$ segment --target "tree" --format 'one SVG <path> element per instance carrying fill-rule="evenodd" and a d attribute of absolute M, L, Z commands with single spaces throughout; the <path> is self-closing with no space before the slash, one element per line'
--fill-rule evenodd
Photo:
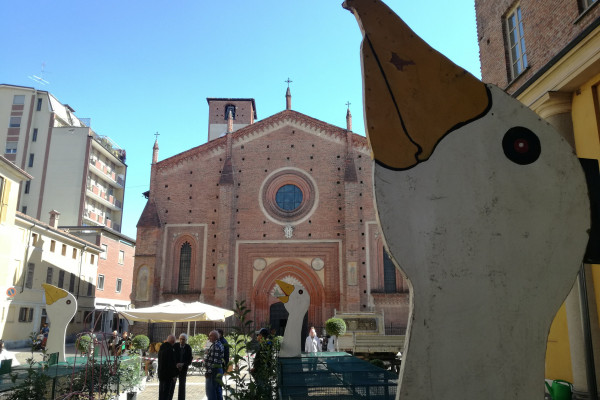
<path fill-rule="evenodd" d="M 340 318 L 331 318 L 326 321 L 326 330 L 328 334 L 332 337 L 335 344 L 337 351 L 337 337 L 344 334 L 346 331 L 346 325 L 344 320 Z"/>

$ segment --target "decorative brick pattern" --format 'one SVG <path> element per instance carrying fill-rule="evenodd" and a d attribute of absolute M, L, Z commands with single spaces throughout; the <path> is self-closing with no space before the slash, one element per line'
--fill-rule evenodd
<path fill-rule="evenodd" d="M 308 323 L 320 326 L 337 311 L 370 311 L 378 308 L 371 295 L 370 276 L 384 267 L 377 256 L 382 250 L 380 242 L 373 249 L 370 237 L 376 224 L 372 186 L 372 164 L 366 138 L 291 110 L 286 110 L 242 128 L 229 135 L 231 150 L 227 152 L 228 138 L 222 137 L 154 164 L 148 203 L 139 221 L 135 275 L 143 265 L 149 269 L 150 301 L 135 301 L 136 308 L 177 298 L 183 301 L 199 300 L 232 309 L 236 300 L 245 300 L 251 306 L 255 323 L 269 323 L 269 307 L 279 300 L 269 295 L 275 279 L 291 276 L 305 285 L 311 296 Z M 284 183 L 293 183 L 302 190 L 306 208 L 300 207 L 301 213 L 285 220 L 281 216 L 269 218 L 268 205 L 260 204 L 273 195 Z M 193 238 L 193 290 L 185 295 L 176 292 L 178 272 L 177 250 L 183 237 Z M 408 307 L 405 301 L 397 301 L 398 308 L 386 305 L 386 321 L 405 326 Z M 353 263 L 355 285 L 348 285 L 348 262 Z M 322 268 L 313 268 L 312 260 L 322 259 Z M 226 183 L 222 179 L 224 166 L 228 167 Z"/>

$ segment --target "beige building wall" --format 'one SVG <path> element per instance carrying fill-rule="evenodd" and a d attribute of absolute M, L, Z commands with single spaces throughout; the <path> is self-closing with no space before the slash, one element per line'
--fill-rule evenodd
<path fill-rule="evenodd" d="M 46 322 L 45 307 L 45 295 L 41 283 L 48 283 L 62 288 L 74 294 L 78 302 L 78 311 L 67 329 L 67 336 L 81 332 L 87 326 L 83 319 L 93 312 L 98 259 L 101 248 L 18 212 L 15 221 L 16 234 L 12 241 L 13 255 L 17 260 L 18 267 L 9 273 L 13 278 L 9 282 L 16 293 L 3 308 L 2 319 L 3 329 L 0 333 L 9 346 L 28 346 L 28 337 L 33 332 L 39 332 L 42 323 Z M 51 329 L 53 321 L 48 321 Z"/>
<path fill-rule="evenodd" d="M 23 240 L 22 236 L 23 232 L 15 225 L 15 213 L 20 187 L 20 182 L 32 178 L 30 176 L 0 155 L 0 332 L 4 331 L 8 315 L 8 308 L 11 301 L 7 290 L 13 287 L 15 276 L 21 269 L 22 258 L 13 243 Z"/>
<path fill-rule="evenodd" d="M 106 226 L 120 232 L 126 175 L 125 152 L 106 136 L 100 136 L 88 127 L 89 121 L 77 118 L 69 105 L 63 104 L 50 93 L 27 87 L 0 84 L 0 148 L 5 157 L 30 174 L 35 179 L 24 183 L 18 201 L 18 210 L 37 219 L 45 220 L 52 209 L 61 212 L 61 222 L 66 225 L 83 225 Z"/>

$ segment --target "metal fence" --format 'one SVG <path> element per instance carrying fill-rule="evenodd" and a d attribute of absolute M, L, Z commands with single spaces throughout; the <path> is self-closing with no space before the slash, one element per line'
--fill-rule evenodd
<path fill-rule="evenodd" d="M 231 321 L 220 322 L 212 321 L 201 321 L 203 322 L 175 323 L 175 334 L 186 333 L 192 336 L 202 333 L 208 335 L 209 332 L 216 329 L 223 329 L 226 336 L 237 328 Z M 148 325 L 148 330 L 147 335 L 151 342 L 163 342 L 169 335 L 173 333 L 173 323 L 154 323 Z M 406 326 L 387 324 L 385 326 L 385 335 L 402 335 L 406 334 Z M 320 337 L 326 336 L 325 325 L 321 326 L 315 326 L 315 330 Z M 262 328 L 263 326 L 254 325 L 250 327 L 252 333 Z M 283 327 L 280 330 L 275 332 L 276 335 L 283 336 Z M 305 332 L 307 336 L 309 332 Z"/>

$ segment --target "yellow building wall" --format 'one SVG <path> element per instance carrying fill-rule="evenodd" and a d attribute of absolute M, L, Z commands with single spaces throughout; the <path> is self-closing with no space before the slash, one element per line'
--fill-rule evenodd
<path fill-rule="evenodd" d="M 572 371 L 568 331 L 566 308 L 564 302 L 555 317 L 550 329 L 547 345 L 545 378 L 553 380 L 558 379 L 573 382 L 573 375 Z"/>
<path fill-rule="evenodd" d="M 573 95 L 571 112 L 573 124 L 576 152 L 579 158 L 600 159 L 600 73 L 581 86 Z M 566 309 L 564 302 L 551 325 L 547 345 L 545 379 L 560 379 L 573 382 L 573 374 L 572 370 Z M 600 265 L 592 265 L 592 277 L 598 316 L 600 321 Z"/>
<path fill-rule="evenodd" d="M 600 159 L 600 119 L 599 100 L 600 74 L 598 74 L 583 85 L 580 88 L 573 96 L 572 109 L 572 116 L 576 149 L 577 154 L 579 158 Z"/>

